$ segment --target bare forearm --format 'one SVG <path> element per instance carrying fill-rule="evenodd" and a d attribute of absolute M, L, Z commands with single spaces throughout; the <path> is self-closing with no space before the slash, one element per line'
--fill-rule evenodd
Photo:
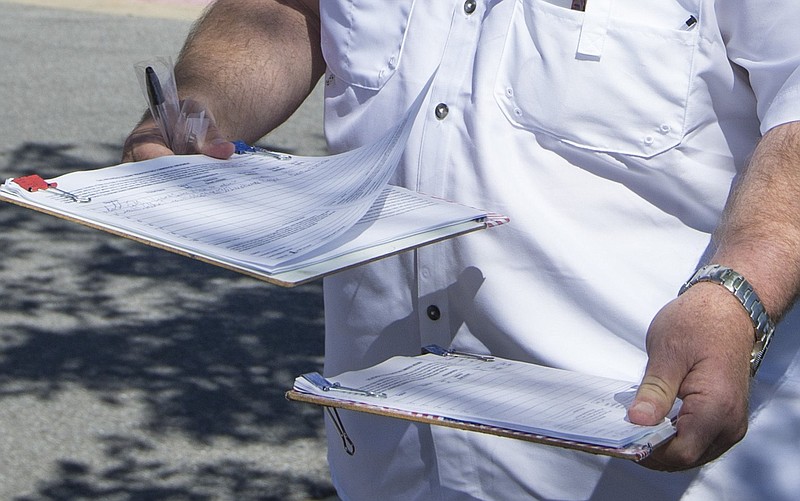
<path fill-rule="evenodd" d="M 755 340 L 753 324 L 739 300 L 718 284 L 698 283 L 660 310 L 651 324 L 647 337 L 648 365 L 634 403 L 629 410 L 629 419 L 638 424 L 654 424 L 665 417 L 676 396 L 684 400 L 677 423 L 677 437 L 647 460 L 646 466 L 657 469 L 678 470 L 703 464 L 719 456 L 744 436 L 748 422 L 747 404 L 751 372 L 750 360 Z M 732 268 L 746 277 L 756 291 L 770 315 L 776 319 L 793 303 L 800 281 L 800 122 L 773 128 L 760 142 L 748 167 L 729 200 L 723 221 L 715 235 L 717 250 L 711 261 Z"/>
<path fill-rule="evenodd" d="M 711 261 L 731 267 L 745 276 L 752 284 L 770 314 L 776 319 L 791 305 L 800 287 L 800 121 L 777 127 L 767 133 L 758 146 L 748 168 L 741 179 L 729 201 L 723 221 L 715 236 L 718 249 Z"/>
<path fill-rule="evenodd" d="M 314 8 L 299 1 L 285 0 L 219 0 L 194 28 L 183 49 L 176 65 L 176 78 L 181 98 L 191 98 L 201 102 L 211 111 L 225 139 L 256 140 L 288 118 L 310 92 L 324 70 L 319 40 L 319 20 Z"/>

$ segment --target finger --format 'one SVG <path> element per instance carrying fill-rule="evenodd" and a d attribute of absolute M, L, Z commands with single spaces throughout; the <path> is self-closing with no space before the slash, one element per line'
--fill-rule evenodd
<path fill-rule="evenodd" d="M 676 425 L 676 436 L 664 446 L 656 450 L 650 459 L 641 463 L 647 467 L 661 470 L 676 471 L 694 467 L 715 459 L 744 437 L 747 429 L 747 402 L 749 375 L 746 370 L 739 369 L 740 375 L 717 367 L 714 360 L 707 360 L 696 365 L 681 384 L 680 395 L 683 401 Z"/>
<path fill-rule="evenodd" d="M 220 159 L 228 159 L 235 151 L 235 147 L 233 143 L 226 140 L 218 127 L 213 114 L 205 105 L 203 102 L 192 99 L 185 99 L 181 101 L 181 112 L 188 116 L 198 115 L 203 116 L 207 119 L 208 125 L 204 134 L 199 135 L 198 139 L 196 144 L 190 143 L 187 153 L 200 153 L 212 157 Z"/>
<path fill-rule="evenodd" d="M 127 138 L 123 147 L 122 162 L 140 161 L 173 154 L 173 151 L 167 147 L 159 130 L 153 123 L 137 127 Z"/>
<path fill-rule="evenodd" d="M 747 429 L 747 420 L 736 420 L 731 417 L 736 411 L 726 412 L 720 409 L 707 409 L 708 405 L 700 403 L 693 397 L 687 397 L 684 401 L 681 414 L 676 423 L 677 432 L 675 438 L 656 450 L 650 457 L 642 461 L 642 465 L 652 469 L 668 471 L 677 471 L 692 468 L 716 459 L 745 436 Z M 739 421 L 739 424 L 728 428 L 721 428 L 717 425 L 719 420 Z"/>
<path fill-rule="evenodd" d="M 206 139 L 203 143 L 199 145 L 199 152 L 212 157 L 220 159 L 226 159 L 233 155 L 235 148 L 233 143 L 224 139 L 219 133 L 216 127 L 210 126 L 206 136 Z"/>
<path fill-rule="evenodd" d="M 635 424 L 651 426 L 661 423 L 672 408 L 679 391 L 682 377 L 673 370 L 663 368 L 658 362 L 651 359 L 633 402 L 628 411 L 628 418 Z"/>
<path fill-rule="evenodd" d="M 648 468 L 665 471 L 679 471 L 692 468 L 704 462 L 705 455 L 709 455 L 708 460 L 712 459 L 712 446 L 716 436 L 709 433 L 709 427 L 703 425 L 698 416 L 691 413 L 681 414 L 676 423 L 677 432 L 675 437 L 664 445 L 653 452 L 650 457 L 640 463 Z"/>

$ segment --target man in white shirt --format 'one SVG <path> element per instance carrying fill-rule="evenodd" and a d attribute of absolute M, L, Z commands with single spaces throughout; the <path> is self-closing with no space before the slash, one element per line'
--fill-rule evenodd
<path fill-rule="evenodd" d="M 426 193 L 509 215 L 511 224 L 420 249 L 325 279 L 327 374 L 369 366 L 397 354 L 416 354 L 423 345 L 432 343 L 644 383 L 628 417 L 641 424 L 659 422 L 677 395 L 684 400 L 676 438 L 642 465 L 488 436 L 344 412 L 344 425 L 358 446 L 355 456 L 347 456 L 334 432 L 328 449 L 332 475 L 342 499 L 710 499 L 790 499 L 800 488 L 791 466 L 800 460 L 800 363 L 797 313 L 790 309 L 800 284 L 800 119 L 800 40 L 792 20 L 800 18 L 800 4 L 792 1 L 708 0 L 587 0 L 584 11 L 565 0 L 322 1 L 219 0 L 192 33 L 176 68 L 181 96 L 198 101 L 213 113 L 217 124 L 202 152 L 221 157 L 232 154 L 231 139 L 256 140 L 285 119 L 325 73 L 326 136 L 333 152 L 371 142 L 394 124 L 433 77 L 394 182 Z M 142 159 L 169 153 L 146 119 L 127 140 L 125 160 Z M 770 330 L 770 318 L 783 319 L 757 377 L 751 382 L 751 357 Z M 677 299 L 674 294 L 699 267 L 699 274 Z"/>

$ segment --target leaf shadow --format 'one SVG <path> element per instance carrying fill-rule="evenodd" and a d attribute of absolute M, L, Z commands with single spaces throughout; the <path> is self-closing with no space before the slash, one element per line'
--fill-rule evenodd
<path fill-rule="evenodd" d="M 65 458 L 52 458 L 60 465 L 55 478 L 41 484 L 37 496 L 17 499 L 220 499 L 220 491 L 231 499 L 288 499 L 288 491 L 324 496 L 333 492 L 328 479 L 269 470 L 235 458 L 208 460 L 187 473 L 168 461 L 150 460 L 139 442 L 142 433 L 152 441 L 174 433 L 210 447 L 221 440 L 247 447 L 284 445 L 303 439 L 321 440 L 321 414 L 315 407 L 289 402 L 283 397 L 295 377 L 304 372 L 321 370 L 324 336 L 321 282 L 286 290 L 203 263 L 8 204 L 0 204 L 0 277 L 0 401 L 25 395 L 47 401 L 76 387 L 91 394 L 109 406 L 127 406 L 121 395 L 134 393 L 147 411 L 130 436 L 98 437 L 110 466 L 98 468 Z M 115 147 L 107 146 L 108 158 L 89 166 L 71 145 L 26 144 L 15 150 L 10 165 L 26 165 L 51 178 L 65 172 L 114 164 Z M 3 177 L 23 174 L 3 172 Z"/>

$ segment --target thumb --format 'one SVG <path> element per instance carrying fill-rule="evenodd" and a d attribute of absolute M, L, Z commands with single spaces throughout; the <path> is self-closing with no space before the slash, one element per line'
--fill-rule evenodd
<path fill-rule="evenodd" d="M 208 127 L 204 138 L 198 146 L 198 152 L 214 158 L 222 159 L 226 159 L 233 155 L 235 151 L 235 147 L 232 142 L 225 140 L 216 124 L 212 120 Z"/>
<path fill-rule="evenodd" d="M 207 138 L 199 148 L 200 152 L 208 156 L 220 159 L 226 159 L 232 156 L 235 150 L 235 146 L 232 142 L 224 140 L 217 132 L 216 137 Z"/>
<path fill-rule="evenodd" d="M 188 151 L 185 153 L 197 152 L 212 157 L 220 159 L 228 159 L 235 151 L 235 146 L 231 142 L 226 140 L 217 124 L 213 114 L 203 102 L 192 99 L 185 99 L 181 101 L 181 112 L 188 117 L 196 115 L 204 116 L 208 121 L 208 125 L 204 133 L 199 135 L 199 139 L 196 144 L 192 145 L 190 149 L 195 151 Z"/>
<path fill-rule="evenodd" d="M 648 364 L 648 368 L 639 387 L 633 402 L 628 411 L 628 418 L 635 424 L 652 426 L 661 423 L 670 411 L 675 401 L 681 382 L 681 378 L 658 371 Z"/>

